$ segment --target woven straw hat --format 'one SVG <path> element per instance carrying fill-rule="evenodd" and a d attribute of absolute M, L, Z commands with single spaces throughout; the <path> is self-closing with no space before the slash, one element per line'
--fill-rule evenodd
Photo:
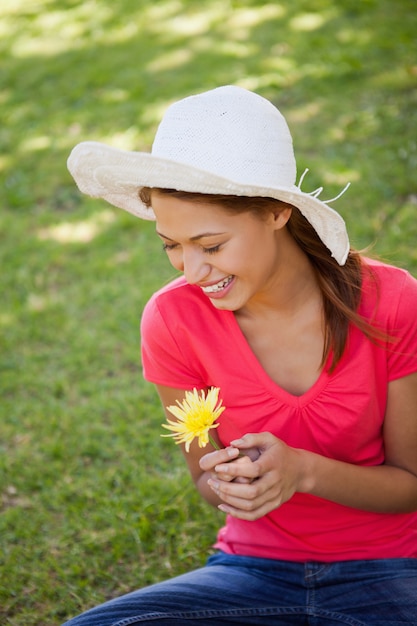
<path fill-rule="evenodd" d="M 151 209 L 143 205 L 137 193 L 141 186 L 165 188 L 198 193 L 272 197 L 296 206 L 314 228 L 323 242 L 340 265 L 345 263 L 349 250 L 349 241 L 344 221 L 340 215 L 326 204 L 330 201 L 318 200 L 322 188 L 306 194 L 299 189 L 302 181 L 296 186 L 296 166 L 290 131 L 283 116 L 273 104 L 257 94 L 235 86 L 224 86 L 179 101 L 169 107 L 160 124 L 150 153 L 124 151 L 96 142 L 82 142 L 74 148 L 68 160 L 68 167 L 80 190 L 88 195 L 101 198 L 143 219 L 154 220 L 155 216 Z"/>

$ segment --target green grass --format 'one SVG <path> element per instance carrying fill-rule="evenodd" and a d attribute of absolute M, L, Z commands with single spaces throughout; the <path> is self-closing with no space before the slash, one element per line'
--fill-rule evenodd
<path fill-rule="evenodd" d="M 352 187 L 336 205 L 346 219 L 355 247 L 373 246 L 373 253 L 417 273 L 417 138 L 416 10 L 414 0 L 340 0 L 296 0 L 290 2 L 165 0 L 153 2 L 122 0 L 3 0 L 0 10 L 0 145 L 0 296 L 0 388 L 0 623 L 10 626 L 51 626 L 103 600 L 200 565 L 205 560 L 223 517 L 198 500 L 176 446 L 159 437 L 163 415 L 153 388 L 142 380 L 139 347 L 139 319 L 149 294 L 173 276 L 150 225 L 102 203 L 81 197 L 66 169 L 65 161 L 74 143 L 92 138 L 130 149 L 148 149 L 162 112 L 172 100 L 228 82 L 252 88 L 279 104 L 293 131 L 300 172 L 309 167 L 305 191 L 324 184 L 323 199 L 334 196 L 351 179 Z"/>

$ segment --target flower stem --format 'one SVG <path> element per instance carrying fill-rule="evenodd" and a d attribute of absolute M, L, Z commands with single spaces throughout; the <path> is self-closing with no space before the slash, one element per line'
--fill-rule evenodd
<path fill-rule="evenodd" d="M 209 433 L 208 435 L 209 441 L 213 447 L 217 450 L 220 450 L 220 448 L 216 441 L 212 438 L 211 434 Z"/>

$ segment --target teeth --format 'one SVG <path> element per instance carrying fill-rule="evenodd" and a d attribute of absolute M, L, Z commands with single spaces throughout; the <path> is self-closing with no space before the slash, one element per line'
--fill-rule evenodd
<path fill-rule="evenodd" d="M 222 290 L 230 283 L 234 276 L 230 276 L 213 285 L 205 287 L 202 287 L 203 292 L 206 293 L 214 293 L 218 292 Z"/>

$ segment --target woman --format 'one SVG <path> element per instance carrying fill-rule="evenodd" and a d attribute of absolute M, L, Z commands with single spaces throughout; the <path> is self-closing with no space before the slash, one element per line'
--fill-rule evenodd
<path fill-rule="evenodd" d="M 218 388 L 225 408 L 214 431 L 220 448 L 200 448 L 195 440 L 184 454 L 192 477 L 202 497 L 228 515 L 216 541 L 217 553 L 199 570 L 113 600 L 67 623 L 72 626 L 119 626 L 139 623 L 184 624 L 332 624 L 369 625 L 417 624 L 417 281 L 405 271 L 370 260 L 350 249 L 343 218 L 318 198 L 321 189 L 308 195 L 295 185 L 296 168 L 290 132 L 282 115 L 270 102 L 244 89 L 226 86 L 176 102 L 169 108 L 157 132 L 151 154 L 127 153 L 92 142 L 77 145 L 70 157 L 69 168 L 81 190 L 156 223 L 156 230 L 171 263 L 184 275 L 156 293 L 147 305 L 142 320 L 143 362 L 145 377 L 156 385 L 164 408 L 182 401 L 187 391 Z"/>

